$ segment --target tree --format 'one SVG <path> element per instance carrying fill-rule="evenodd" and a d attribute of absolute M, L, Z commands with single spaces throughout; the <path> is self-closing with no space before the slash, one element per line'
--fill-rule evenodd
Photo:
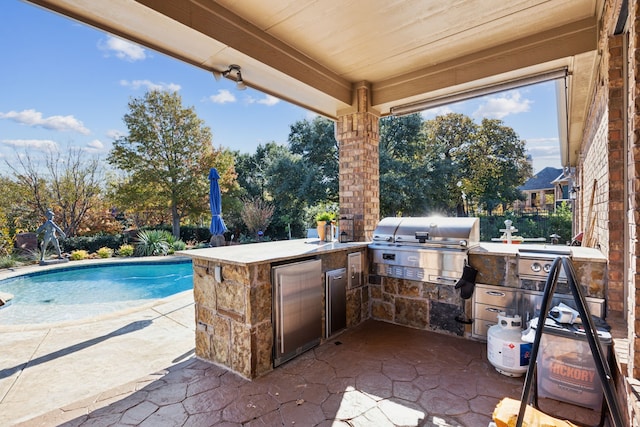
<path fill-rule="evenodd" d="M 531 174 L 531 167 L 527 160 L 525 142 L 521 140 L 513 129 L 504 125 L 502 121 L 495 119 L 483 119 L 481 125 L 477 125 L 467 116 L 451 113 L 425 122 L 426 146 L 427 160 L 431 168 L 430 173 L 436 184 L 431 186 L 428 194 L 436 209 L 445 213 L 463 216 L 468 214 L 468 205 L 482 207 L 491 213 L 496 206 L 511 203 L 519 198 L 518 186 L 524 183 Z"/>
<path fill-rule="evenodd" d="M 526 157 L 526 148 L 525 141 L 521 140 L 513 129 L 504 125 L 501 120 L 493 119 L 483 119 L 477 133 L 477 138 L 466 153 L 466 162 L 469 175 L 462 180 L 462 187 L 468 197 L 475 199 L 476 203 L 491 215 L 493 210 L 500 205 L 504 206 L 520 198 L 520 193 L 517 187 L 523 184 L 532 174 L 532 168 Z"/>
<path fill-rule="evenodd" d="M 87 159 L 84 152 L 79 149 L 69 149 L 66 154 L 57 152 L 50 152 L 46 155 L 44 168 L 27 153 L 16 157 L 16 162 L 6 162 L 15 175 L 15 190 L 27 198 L 20 204 L 37 215 L 39 222 L 50 207 L 55 214 L 56 220 L 67 236 L 75 236 L 80 228 L 83 221 L 101 193 L 102 173 L 99 160 L 95 158 Z M 28 215 L 24 216 L 18 212 L 14 212 L 16 217 L 21 217 L 31 228 L 36 220 Z"/>
<path fill-rule="evenodd" d="M 202 201 L 208 192 L 208 171 L 214 162 L 214 152 L 211 140 L 211 132 L 197 116 L 193 107 L 183 108 L 181 97 L 176 92 L 150 91 L 142 98 L 133 99 L 128 103 L 129 111 L 123 118 L 130 134 L 115 140 L 107 162 L 126 173 L 117 190 L 120 200 L 128 207 L 170 211 L 173 235 L 179 239 L 180 219 L 192 212 L 194 201 Z"/>
<path fill-rule="evenodd" d="M 382 216 L 394 216 L 398 215 L 415 216 L 423 215 L 428 206 L 428 201 L 424 196 L 431 186 L 432 178 L 428 173 L 428 169 L 424 154 L 424 136 L 422 132 L 423 121 L 419 113 L 400 117 L 386 117 L 380 120 L 380 208 Z"/>
<path fill-rule="evenodd" d="M 307 168 L 313 180 L 306 179 L 305 195 L 308 205 L 313 205 L 319 202 L 328 201 L 335 202 L 339 201 L 339 147 L 335 135 L 335 125 L 333 121 L 319 116 L 310 121 L 306 119 L 292 124 L 288 139 L 290 151 L 294 154 L 300 154 L 308 166 Z"/>
<path fill-rule="evenodd" d="M 465 178 L 469 177 L 469 165 L 466 158 L 477 137 L 477 125 L 468 117 L 461 114 L 450 113 L 425 122 L 424 129 L 426 140 L 425 153 L 430 175 L 434 178 L 434 183 L 425 195 L 430 202 L 430 210 L 448 215 L 465 216 L 466 212 L 464 202 L 462 185 Z"/>
<path fill-rule="evenodd" d="M 307 189 L 313 185 L 315 174 L 309 170 L 309 164 L 299 155 L 286 151 L 273 162 L 268 170 L 269 178 L 267 186 L 269 193 L 272 197 L 275 207 L 274 219 L 271 225 L 276 235 L 282 237 L 288 236 L 290 228 L 293 235 L 303 235 L 307 227 L 304 211 L 307 206 Z"/>

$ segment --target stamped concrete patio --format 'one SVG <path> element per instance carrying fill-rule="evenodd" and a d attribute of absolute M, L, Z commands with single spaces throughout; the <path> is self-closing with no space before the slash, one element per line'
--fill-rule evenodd
<path fill-rule="evenodd" d="M 128 425 L 151 426 L 466 426 L 488 426 L 493 408 L 502 397 L 520 398 L 523 380 L 506 377 L 496 372 L 486 359 L 486 344 L 374 321 L 367 322 L 277 368 L 263 377 L 249 381 L 227 370 L 192 357 L 120 386 L 98 391 L 90 397 L 66 404 L 54 410 L 17 424 L 23 426 L 105 426 Z M 79 382 L 96 380 L 69 376 L 68 388 Z M 72 362 L 92 364 L 91 359 Z"/>

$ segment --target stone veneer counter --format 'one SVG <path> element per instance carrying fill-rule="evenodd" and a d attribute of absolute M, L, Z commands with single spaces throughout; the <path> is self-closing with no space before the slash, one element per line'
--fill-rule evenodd
<path fill-rule="evenodd" d="M 317 239 L 299 239 L 282 241 L 217 247 L 185 251 L 179 253 L 193 259 L 194 283 L 194 295 L 196 318 L 196 355 L 201 358 L 227 367 L 247 378 L 257 378 L 273 369 L 273 341 L 271 269 L 273 265 L 310 259 L 321 259 L 323 273 L 333 269 L 346 267 L 348 255 L 355 252 L 362 253 L 363 271 L 367 271 L 366 251 L 368 243 L 360 242 L 342 243 L 321 241 Z M 366 284 L 347 290 L 347 327 L 354 326 L 368 317 L 368 292 Z"/>

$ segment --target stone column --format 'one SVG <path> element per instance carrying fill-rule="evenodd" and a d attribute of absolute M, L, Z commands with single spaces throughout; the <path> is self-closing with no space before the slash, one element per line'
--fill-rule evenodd
<path fill-rule="evenodd" d="M 336 125 L 336 138 L 339 143 L 339 189 L 340 217 L 354 221 L 341 221 L 341 228 L 346 224 L 352 224 L 354 241 L 366 241 L 371 240 L 373 231 L 378 223 L 380 214 L 379 209 L 379 115 L 370 109 L 370 86 L 365 82 L 356 85 L 354 92 L 355 96 L 353 108 L 349 111 L 339 113 Z M 343 230 L 348 232 L 352 230 Z"/>

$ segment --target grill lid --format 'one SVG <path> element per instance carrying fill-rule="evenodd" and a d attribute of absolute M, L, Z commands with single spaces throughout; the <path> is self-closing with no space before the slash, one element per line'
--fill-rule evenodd
<path fill-rule="evenodd" d="M 373 243 L 380 243 L 384 242 L 405 245 L 430 246 L 444 246 L 471 247 L 479 244 L 479 219 L 474 217 L 389 217 L 381 220 L 373 233 Z"/>

